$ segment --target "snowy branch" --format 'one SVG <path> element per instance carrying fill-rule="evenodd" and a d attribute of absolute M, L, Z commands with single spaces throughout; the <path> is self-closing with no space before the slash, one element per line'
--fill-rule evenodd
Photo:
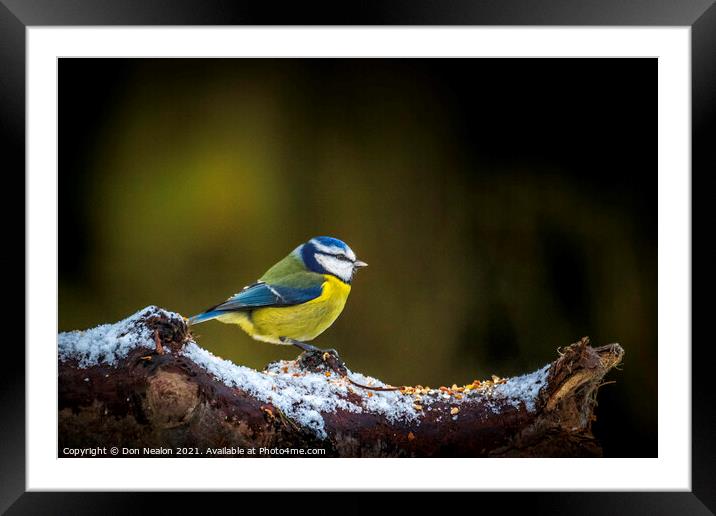
<path fill-rule="evenodd" d="M 327 456 L 351 457 L 368 456 L 595 456 L 602 453 L 590 430 L 597 390 L 605 374 L 622 360 L 623 350 L 617 343 L 593 349 L 585 339 L 564 349 L 556 361 L 532 373 L 509 379 L 496 378 L 467 385 L 435 388 L 413 386 L 390 390 L 363 389 L 355 383 L 377 388 L 390 388 L 385 383 L 349 370 L 331 356 L 302 355 L 295 360 L 275 362 L 258 371 L 218 358 L 194 342 L 182 316 L 154 307 L 148 307 L 122 321 L 81 332 L 59 334 L 59 456 L 66 456 L 65 449 L 115 446 L 140 449 L 139 455 L 151 455 L 153 449 L 195 449 L 202 457 L 213 454 L 239 456 L 238 450 L 321 448 Z"/>

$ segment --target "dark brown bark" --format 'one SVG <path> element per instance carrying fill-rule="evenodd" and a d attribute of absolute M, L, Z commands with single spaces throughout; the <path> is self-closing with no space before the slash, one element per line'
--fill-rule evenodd
<path fill-rule="evenodd" d="M 59 456 L 68 456 L 67 449 L 124 447 L 137 449 L 139 457 L 150 453 L 143 448 L 170 448 L 176 457 L 179 448 L 197 449 L 202 457 L 207 448 L 263 449 L 270 448 L 323 448 L 326 456 L 348 457 L 447 456 L 471 457 L 488 456 L 545 457 L 550 456 L 600 456 L 602 451 L 590 431 L 597 392 L 605 374 L 622 360 L 623 350 L 617 343 L 592 349 L 586 338 L 566 348 L 551 365 L 531 411 L 526 404 L 489 396 L 490 381 L 471 394 L 452 392 L 446 398 L 441 391 L 421 410 L 417 420 L 390 420 L 380 413 L 339 409 L 322 413 L 326 438 L 288 417 L 274 405 L 257 398 L 245 390 L 226 385 L 181 352 L 192 337 L 184 322 L 161 311 L 149 311 L 141 323 L 156 333 L 156 349 L 135 348 L 113 366 L 102 364 L 79 368 L 79 359 L 65 356 L 59 363 Z M 338 375 L 321 357 L 304 356 L 294 367 Z M 346 396 L 347 401 L 359 407 L 371 393 L 354 386 Z M 105 451 L 98 456 L 111 456 Z M 411 396 L 408 391 L 399 396 Z"/>

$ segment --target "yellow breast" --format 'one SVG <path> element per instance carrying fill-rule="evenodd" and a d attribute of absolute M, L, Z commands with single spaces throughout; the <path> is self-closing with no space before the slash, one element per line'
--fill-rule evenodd
<path fill-rule="evenodd" d="M 247 333 L 256 339 L 276 343 L 281 343 L 279 339 L 285 337 L 305 342 L 312 340 L 330 327 L 344 309 L 351 287 L 334 276 L 324 275 L 325 281 L 322 286 L 322 292 L 320 296 L 303 304 L 286 307 L 270 307 L 257 309 L 250 313 L 237 313 L 223 321 L 239 324 Z"/>

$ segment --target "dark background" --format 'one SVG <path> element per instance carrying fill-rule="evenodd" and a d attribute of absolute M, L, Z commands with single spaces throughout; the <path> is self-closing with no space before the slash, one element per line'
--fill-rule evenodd
<path fill-rule="evenodd" d="M 151 303 L 190 316 L 238 291 L 303 240 L 326 233 L 346 240 L 371 267 L 359 274 L 345 312 L 315 345 L 337 348 L 351 368 L 396 384 L 460 384 L 495 374 L 506 376 L 527 372 L 555 359 L 556 349 L 589 334 L 594 344 L 620 342 L 627 351 L 623 369 L 608 376 L 618 382 L 600 389 L 595 430 L 609 456 L 656 456 L 657 238 L 656 59 L 644 59 L 218 60 L 61 59 L 59 67 L 59 202 L 60 332 L 115 321 Z M 254 367 L 296 354 L 290 349 L 252 341 L 237 328 L 210 322 L 197 328 L 199 343 L 221 356 Z"/>

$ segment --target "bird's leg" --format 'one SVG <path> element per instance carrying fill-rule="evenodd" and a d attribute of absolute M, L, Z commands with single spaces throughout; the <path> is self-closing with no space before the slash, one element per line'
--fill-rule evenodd
<path fill-rule="evenodd" d="M 285 337 L 281 337 L 280 339 L 282 343 L 293 345 L 304 351 L 311 352 L 318 352 L 322 350 L 310 344 L 304 342 L 289 338 Z"/>
<path fill-rule="evenodd" d="M 289 338 L 285 337 L 281 337 L 280 340 L 284 343 L 293 345 L 299 348 L 304 351 L 314 353 L 328 353 L 336 356 L 337 357 L 339 356 L 338 352 L 334 349 L 324 349 L 318 348 L 310 344 L 304 342 Z"/>

